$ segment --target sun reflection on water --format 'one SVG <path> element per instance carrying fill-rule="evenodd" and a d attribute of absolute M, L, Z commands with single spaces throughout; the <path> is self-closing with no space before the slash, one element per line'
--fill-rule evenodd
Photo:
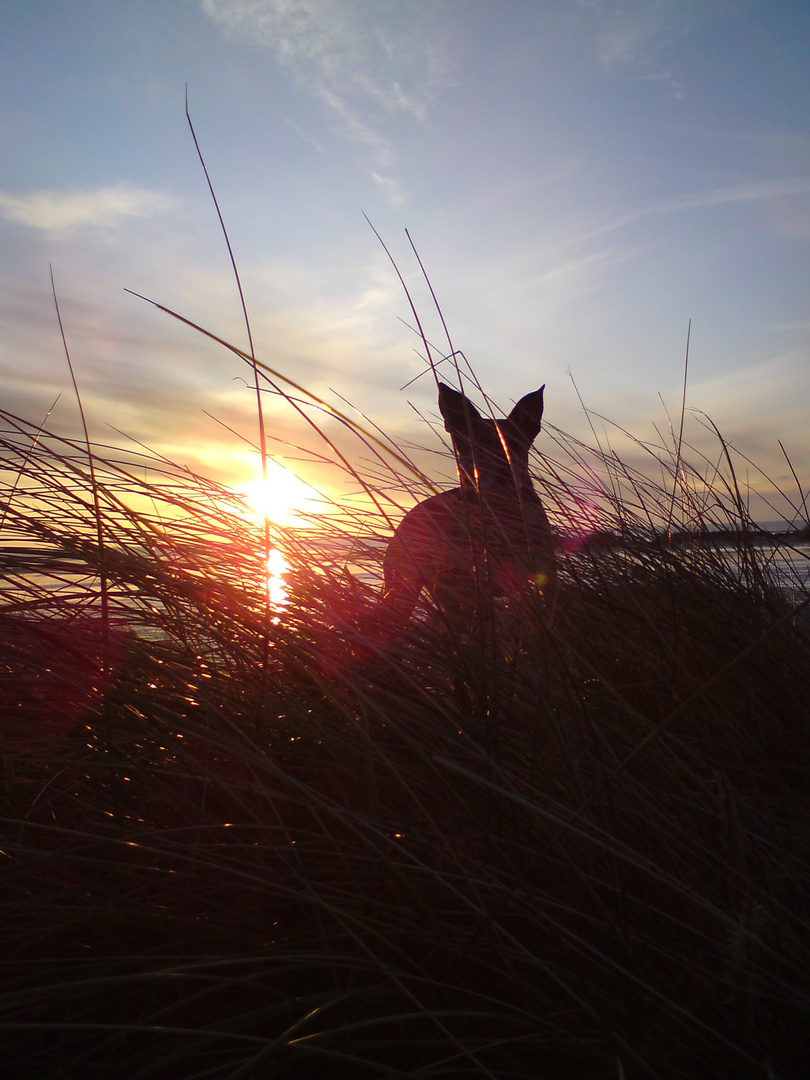
<path fill-rule="evenodd" d="M 262 550 L 261 557 L 263 563 L 267 554 L 265 584 L 268 612 L 274 624 L 279 624 L 290 604 L 290 587 L 287 579 L 291 566 L 283 550 L 289 535 L 309 528 L 317 517 L 330 508 L 325 496 L 300 478 L 279 460 L 269 459 L 265 463 L 266 475 L 240 484 L 237 490 L 243 494 L 245 509 L 264 531 L 266 547 Z M 251 458 L 251 466 L 254 470 L 259 464 Z"/>
<path fill-rule="evenodd" d="M 273 623 L 277 625 L 290 601 L 288 584 L 285 578 L 285 574 L 290 568 L 289 564 L 281 550 L 277 548 L 271 548 L 267 560 L 267 574 L 266 585 L 269 608 L 274 612 Z"/>

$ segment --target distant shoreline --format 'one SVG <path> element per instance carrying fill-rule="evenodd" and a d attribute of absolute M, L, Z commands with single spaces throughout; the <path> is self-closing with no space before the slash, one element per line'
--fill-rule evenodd
<path fill-rule="evenodd" d="M 696 530 L 655 531 L 627 535 L 611 530 L 595 530 L 589 533 L 561 530 L 556 533 L 562 549 L 601 548 L 621 547 L 630 544 L 648 543 L 675 547 L 696 544 L 708 546 L 737 546 L 754 543 L 759 546 L 802 546 L 810 544 L 810 525 L 797 529 L 772 529 L 767 526 L 776 523 L 763 523 L 754 527 L 738 529 L 718 528 L 704 528 Z M 77 564 L 87 565 L 86 555 L 54 550 L 52 545 L 44 543 L 40 546 L 12 544 L 0 546 L 0 568 L 9 569 L 31 564 L 50 569 L 75 570 Z M 373 546 L 378 538 L 369 537 L 364 542 Z M 380 545 L 385 546 L 385 540 L 379 538 Z M 356 539 L 352 538 L 351 545 L 355 545 Z M 329 537 L 333 545 L 336 538 Z M 87 545 L 89 551 L 93 545 Z"/>
<path fill-rule="evenodd" d="M 646 534 L 627 535 L 610 530 L 597 530 L 588 534 L 560 534 L 564 541 L 573 541 L 579 545 L 590 548 L 599 547 L 619 547 L 634 543 L 649 543 L 676 547 L 697 544 L 704 546 L 737 546 L 754 543 L 758 546 L 790 546 L 810 544 L 810 525 L 800 529 L 774 530 L 759 526 L 748 528 L 737 529 L 719 528 L 715 529 L 679 530 L 669 532 L 653 531 Z"/>

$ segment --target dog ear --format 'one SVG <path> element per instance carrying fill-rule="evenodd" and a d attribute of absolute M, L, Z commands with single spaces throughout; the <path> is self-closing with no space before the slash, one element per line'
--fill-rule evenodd
<path fill-rule="evenodd" d="M 439 383 L 439 410 L 445 422 L 445 429 L 451 434 L 469 437 L 470 429 L 477 422 L 481 422 L 481 417 L 479 413 L 466 396 L 445 384 Z"/>
<path fill-rule="evenodd" d="M 507 419 L 509 423 L 518 434 L 528 449 L 541 430 L 541 423 L 544 406 L 544 384 L 541 388 L 521 398 L 510 413 Z"/>

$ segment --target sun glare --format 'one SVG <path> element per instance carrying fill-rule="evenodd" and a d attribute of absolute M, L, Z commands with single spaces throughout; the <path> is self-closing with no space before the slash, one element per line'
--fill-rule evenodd
<path fill-rule="evenodd" d="M 240 486 L 245 494 L 248 504 L 261 521 L 266 517 L 276 526 L 301 528 L 310 524 L 311 515 L 324 509 L 324 498 L 312 487 L 278 462 L 271 460 L 267 463 L 267 480 L 258 479 Z"/>

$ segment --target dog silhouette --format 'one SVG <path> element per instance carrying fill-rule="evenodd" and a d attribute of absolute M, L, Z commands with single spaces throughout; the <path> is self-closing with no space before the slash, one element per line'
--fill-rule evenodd
<path fill-rule="evenodd" d="M 451 437 L 457 462 L 459 486 L 421 501 L 404 516 L 390 542 L 383 560 L 383 592 L 373 614 L 379 636 L 391 641 L 408 625 L 423 591 L 429 594 L 439 614 L 449 622 L 462 619 L 469 625 L 477 624 L 490 597 L 518 598 L 534 585 L 548 600 L 555 590 L 557 577 L 553 534 L 543 505 L 533 486 L 528 463 L 530 449 L 541 428 L 545 386 L 523 397 L 504 419 L 484 418 L 463 393 L 439 384 L 439 410 Z"/>

